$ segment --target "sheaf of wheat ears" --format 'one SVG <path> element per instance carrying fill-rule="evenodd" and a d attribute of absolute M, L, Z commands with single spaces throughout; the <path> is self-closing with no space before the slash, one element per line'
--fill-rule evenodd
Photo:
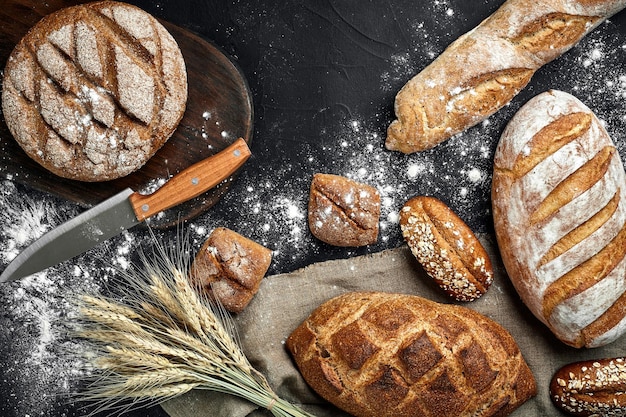
<path fill-rule="evenodd" d="M 184 256 L 174 257 L 159 245 L 153 258 L 143 257 L 143 269 L 124 275 L 130 289 L 124 293 L 123 302 L 103 296 L 86 295 L 79 299 L 80 325 L 76 334 L 91 343 L 93 348 L 90 363 L 94 370 L 94 380 L 82 397 L 97 404 L 96 412 L 129 407 L 122 405 L 124 399 L 133 403 L 158 403 L 197 388 L 222 392 L 239 396 L 267 409 L 277 416 L 311 416 L 299 408 L 277 397 L 262 374 L 252 367 L 238 344 L 231 319 L 220 306 L 200 296 L 190 283 L 188 275 L 190 261 Z M 177 247 L 173 253 L 179 255 L 187 253 L 184 247 Z"/>
<path fill-rule="evenodd" d="M 176 329 L 181 330 L 176 334 L 191 347 L 198 349 L 206 349 L 207 346 L 216 351 L 223 352 L 226 357 L 235 359 L 241 365 L 248 363 L 239 346 L 233 339 L 229 330 L 224 326 L 226 314 L 207 301 L 199 296 L 199 291 L 193 288 L 187 275 L 180 266 L 170 261 L 168 257 L 163 256 L 158 259 L 163 265 L 147 268 L 146 274 L 150 284 L 141 305 L 155 314 L 150 318 L 158 318 L 173 325 L 167 330 L 168 334 L 173 335 Z M 188 338 L 193 334 L 194 338 Z"/>

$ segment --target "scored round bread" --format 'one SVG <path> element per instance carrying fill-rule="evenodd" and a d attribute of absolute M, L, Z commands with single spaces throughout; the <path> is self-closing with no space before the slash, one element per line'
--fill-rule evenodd
<path fill-rule="evenodd" d="M 535 380 L 512 336 L 496 322 L 475 311 L 461 306 L 437 303 L 418 296 L 378 292 L 350 292 L 331 299 L 318 307 L 288 338 L 286 344 L 305 380 L 319 395 L 350 414 L 361 417 L 423 416 L 428 417 L 483 417 L 506 416 L 537 393 Z"/>
<path fill-rule="evenodd" d="M 166 29 L 151 15 L 132 5 L 110 1 L 103 1 L 65 8 L 43 18 L 19 42 L 9 57 L 4 74 L 2 106 L 8 128 L 24 151 L 46 169 L 62 177 L 84 181 L 104 181 L 126 176 L 143 166 L 174 132 L 184 113 L 187 99 L 187 77 L 184 59 L 176 42 Z"/>

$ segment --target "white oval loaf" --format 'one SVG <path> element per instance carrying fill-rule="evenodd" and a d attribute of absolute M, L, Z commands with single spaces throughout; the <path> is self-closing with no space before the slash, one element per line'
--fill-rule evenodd
<path fill-rule="evenodd" d="M 623 165 L 611 138 L 592 111 L 577 99 L 566 93 L 552 90 L 538 95 L 523 106 L 511 120 L 503 133 L 495 154 L 492 199 L 496 235 L 505 267 L 520 296 L 533 313 L 564 343 L 577 347 L 596 347 L 615 341 L 626 329 L 626 189 L 626 178 Z"/>

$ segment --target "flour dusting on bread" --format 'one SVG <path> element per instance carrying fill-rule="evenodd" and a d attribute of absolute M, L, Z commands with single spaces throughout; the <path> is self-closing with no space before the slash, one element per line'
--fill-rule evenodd
<path fill-rule="evenodd" d="M 626 284 L 623 279 L 626 269 L 626 175 L 618 153 L 609 135 L 599 120 L 587 106 L 570 94 L 553 90 L 538 95 L 523 106 L 513 118 L 503 133 L 496 152 L 492 194 L 496 235 L 507 271 L 522 298 L 536 316 L 541 320 L 563 341 L 574 346 L 599 346 L 610 342 L 626 331 Z M 554 142 L 550 143 L 540 139 L 547 131 Z M 518 169 L 528 160 L 534 161 L 528 169 Z"/>
<path fill-rule="evenodd" d="M 157 20 L 139 8 L 123 3 L 104 1 L 66 8 L 45 17 L 29 31 L 14 49 L 6 65 L 2 102 L 7 125 L 18 143 L 31 158 L 53 173 L 66 178 L 84 181 L 105 181 L 125 176 L 143 166 L 173 133 L 184 113 L 187 97 L 187 79 L 184 59 L 174 39 Z"/>

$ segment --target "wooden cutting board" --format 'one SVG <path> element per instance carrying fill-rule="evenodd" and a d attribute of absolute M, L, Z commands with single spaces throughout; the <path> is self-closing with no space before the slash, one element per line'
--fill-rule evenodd
<path fill-rule="evenodd" d="M 246 80 L 235 64 L 215 46 L 199 36 L 173 24 L 161 21 L 177 41 L 182 52 L 187 66 L 189 95 L 185 113 L 176 131 L 163 147 L 139 170 L 123 178 L 107 182 L 91 183 L 70 180 L 55 176 L 28 157 L 13 138 L 6 125 L 4 117 L 0 117 L 0 177 L 12 180 L 71 201 L 85 207 L 90 207 L 128 187 L 141 192 L 153 192 L 158 185 L 185 168 L 200 160 L 219 152 L 240 137 L 249 143 L 252 135 L 253 121 L 253 108 L 251 96 Z M 2 69 L 14 47 L 32 26 L 44 16 L 62 8 L 85 2 L 77 0 L 5 0 L 0 9 L 0 65 Z M 151 226 L 166 227 L 194 217 L 215 204 L 229 190 L 232 177 L 214 189 L 191 201 L 168 211 L 152 219 Z"/>

